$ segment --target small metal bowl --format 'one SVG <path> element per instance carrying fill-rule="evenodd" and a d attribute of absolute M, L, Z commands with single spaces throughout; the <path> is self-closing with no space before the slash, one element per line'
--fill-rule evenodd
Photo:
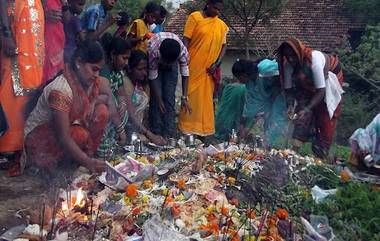
<path fill-rule="evenodd" d="M 194 135 L 190 134 L 186 134 L 185 137 L 185 145 L 188 146 L 193 146 L 195 144 L 195 140 Z"/>

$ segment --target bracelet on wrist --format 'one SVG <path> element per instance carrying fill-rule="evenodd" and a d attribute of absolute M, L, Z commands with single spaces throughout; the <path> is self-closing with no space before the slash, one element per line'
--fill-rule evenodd
<path fill-rule="evenodd" d="M 217 62 L 216 60 L 215 64 L 218 68 L 221 64 L 223 62 L 219 59 L 217 59 Z"/>

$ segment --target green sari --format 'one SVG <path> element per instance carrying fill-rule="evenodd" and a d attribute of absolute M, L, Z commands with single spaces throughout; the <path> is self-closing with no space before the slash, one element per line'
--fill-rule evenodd
<path fill-rule="evenodd" d="M 229 135 L 233 129 L 238 129 L 240 124 L 240 120 L 242 115 L 245 101 L 246 90 L 247 90 L 245 85 L 240 83 L 232 83 L 226 85 L 223 90 L 222 96 L 219 102 L 216 114 L 215 122 L 216 134 L 215 133 L 216 138 L 224 140 L 228 139 Z"/>
<path fill-rule="evenodd" d="M 102 158 L 107 157 L 111 157 L 115 152 L 117 148 L 117 134 L 115 126 L 110 120 L 104 132 L 102 140 L 98 148 L 97 152 L 97 156 Z M 120 103 L 117 94 L 119 88 L 123 88 L 123 86 L 125 75 L 122 71 L 116 71 L 112 70 L 107 66 L 101 70 L 100 75 L 108 79 L 110 84 L 110 86 L 116 106 L 117 108 Z M 128 112 L 126 111 L 122 119 L 124 126 L 126 126 L 128 119 Z"/>

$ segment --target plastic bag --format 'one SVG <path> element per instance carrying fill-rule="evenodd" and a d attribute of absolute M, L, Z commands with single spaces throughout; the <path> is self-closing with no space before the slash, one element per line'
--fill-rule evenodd
<path fill-rule="evenodd" d="M 144 241 L 158 241 L 156 240 L 165 241 L 189 241 L 189 238 L 188 238 L 169 227 L 164 224 L 160 216 L 158 215 L 154 215 L 153 217 L 145 222 L 143 226 L 143 233 Z"/>
<path fill-rule="evenodd" d="M 333 189 L 325 190 L 322 189 L 318 186 L 314 186 L 311 190 L 312 197 L 314 201 L 318 204 L 322 202 L 327 196 L 335 194 L 337 191 L 337 189 Z"/>

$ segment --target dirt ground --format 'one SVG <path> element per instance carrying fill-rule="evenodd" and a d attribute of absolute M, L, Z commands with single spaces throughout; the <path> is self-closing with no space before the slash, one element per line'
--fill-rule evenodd
<path fill-rule="evenodd" d="M 28 175 L 24 175 L 17 177 L 12 177 L 10 178 L 6 176 L 4 171 L 0 171 L 0 234 L 4 232 L 8 228 L 19 225 L 25 222 L 25 217 L 33 210 L 37 209 L 37 205 L 41 199 L 41 194 L 46 193 L 46 186 L 41 178 Z"/>
<path fill-rule="evenodd" d="M 7 177 L 5 171 L 0 171 L 0 235 L 10 228 L 18 225 L 27 223 L 28 217 L 33 223 L 38 220 L 38 216 L 41 209 L 44 197 L 46 197 L 47 202 L 54 200 L 54 195 L 59 187 L 65 186 L 64 183 L 68 183 L 66 177 L 75 171 L 71 168 L 64 167 L 64 170 L 60 169 L 58 174 L 52 177 L 41 177 L 41 175 L 34 175 L 26 173 L 17 177 Z"/>

